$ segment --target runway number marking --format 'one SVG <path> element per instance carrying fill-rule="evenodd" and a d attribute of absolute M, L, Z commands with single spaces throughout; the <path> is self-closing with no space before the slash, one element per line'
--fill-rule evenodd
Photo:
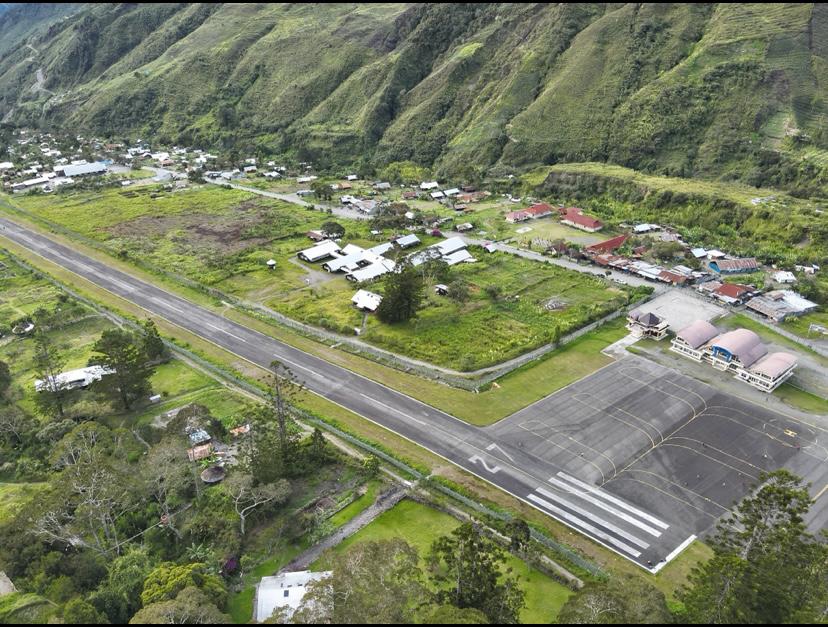
<path fill-rule="evenodd" d="M 784 432 L 787 436 L 792 437 L 792 438 L 797 436 L 797 433 L 789 429 L 784 429 Z"/>
<path fill-rule="evenodd" d="M 475 464 L 481 464 L 489 473 L 494 474 L 498 473 L 502 469 L 498 466 L 490 467 L 484 459 L 476 455 L 469 458 L 469 461 Z"/>
<path fill-rule="evenodd" d="M 514 463 L 514 458 L 507 453 L 499 446 L 495 443 L 491 443 L 485 450 L 490 451 L 496 450 L 503 454 L 507 458 Z"/>

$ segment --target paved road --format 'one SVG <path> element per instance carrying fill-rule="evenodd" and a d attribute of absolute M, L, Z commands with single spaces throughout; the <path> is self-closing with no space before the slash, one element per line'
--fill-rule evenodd
<path fill-rule="evenodd" d="M 408 439 L 476 475 L 549 515 L 587 535 L 642 567 L 655 571 L 676 554 L 678 537 L 665 535 L 632 551 L 618 548 L 627 544 L 617 539 L 630 536 L 618 523 L 604 524 L 608 504 L 602 500 L 618 499 L 599 492 L 582 503 L 576 513 L 553 509 L 536 498 L 536 491 L 548 490 L 550 479 L 562 470 L 556 462 L 533 455 L 512 444 L 494 439 L 493 431 L 478 428 L 403 394 L 224 318 L 191 302 L 82 254 L 4 218 L 0 218 L 0 235 L 171 322 L 259 366 L 268 367 L 275 359 L 289 366 L 310 390 Z M 624 506 L 634 513 L 641 510 L 625 502 Z"/>

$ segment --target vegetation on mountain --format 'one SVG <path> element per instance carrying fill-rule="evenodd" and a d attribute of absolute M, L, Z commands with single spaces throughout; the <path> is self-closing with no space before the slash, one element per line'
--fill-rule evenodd
<path fill-rule="evenodd" d="M 501 4 L 493 3 L 369 4 L 113 4 L 85 4 L 62 12 L 62 21 L 30 9 L 35 29 L 9 20 L 14 8 L 0 18 L 0 111 L 13 123 L 81 129 L 108 136 L 152 137 L 160 141 L 287 155 L 323 168 L 348 165 L 363 173 L 399 162 L 473 180 L 481 174 L 562 162 L 600 161 L 665 175 L 730 180 L 826 195 L 824 170 L 828 162 L 828 8 L 820 4 Z M 42 89 L 32 89 L 38 69 L 46 76 Z"/>

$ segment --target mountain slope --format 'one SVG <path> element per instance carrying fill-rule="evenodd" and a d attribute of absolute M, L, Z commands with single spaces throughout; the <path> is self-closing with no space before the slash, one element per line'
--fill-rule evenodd
<path fill-rule="evenodd" d="M 309 158 L 322 165 L 412 160 L 444 172 L 473 174 L 566 161 L 601 160 L 663 174 L 738 179 L 818 194 L 828 157 L 828 7 L 818 4 L 325 4 L 181 4 L 89 4 L 27 41 L 39 54 L 19 42 L 0 57 L 0 114 L 17 123 L 70 126 L 104 134 L 153 136 L 179 142 L 267 149 Z M 46 75 L 44 89 L 32 89 L 38 68 Z"/>

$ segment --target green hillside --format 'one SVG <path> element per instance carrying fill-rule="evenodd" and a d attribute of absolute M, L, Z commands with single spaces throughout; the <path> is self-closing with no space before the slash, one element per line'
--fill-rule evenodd
<path fill-rule="evenodd" d="M 77 128 L 108 135 L 149 136 L 180 143 L 248 149 L 259 146 L 271 153 L 297 156 L 323 166 L 357 163 L 372 167 L 408 159 L 434 168 L 438 174 L 496 173 L 562 162 L 602 161 L 657 174 L 730 180 L 789 189 L 800 195 L 826 195 L 824 170 L 828 165 L 828 6 L 817 4 L 302 4 L 88 4 L 45 30 L 18 29 L 8 21 L 15 8 L 0 16 L 0 117 L 14 123 Z M 46 75 L 43 89 L 32 89 L 38 68 Z"/>

